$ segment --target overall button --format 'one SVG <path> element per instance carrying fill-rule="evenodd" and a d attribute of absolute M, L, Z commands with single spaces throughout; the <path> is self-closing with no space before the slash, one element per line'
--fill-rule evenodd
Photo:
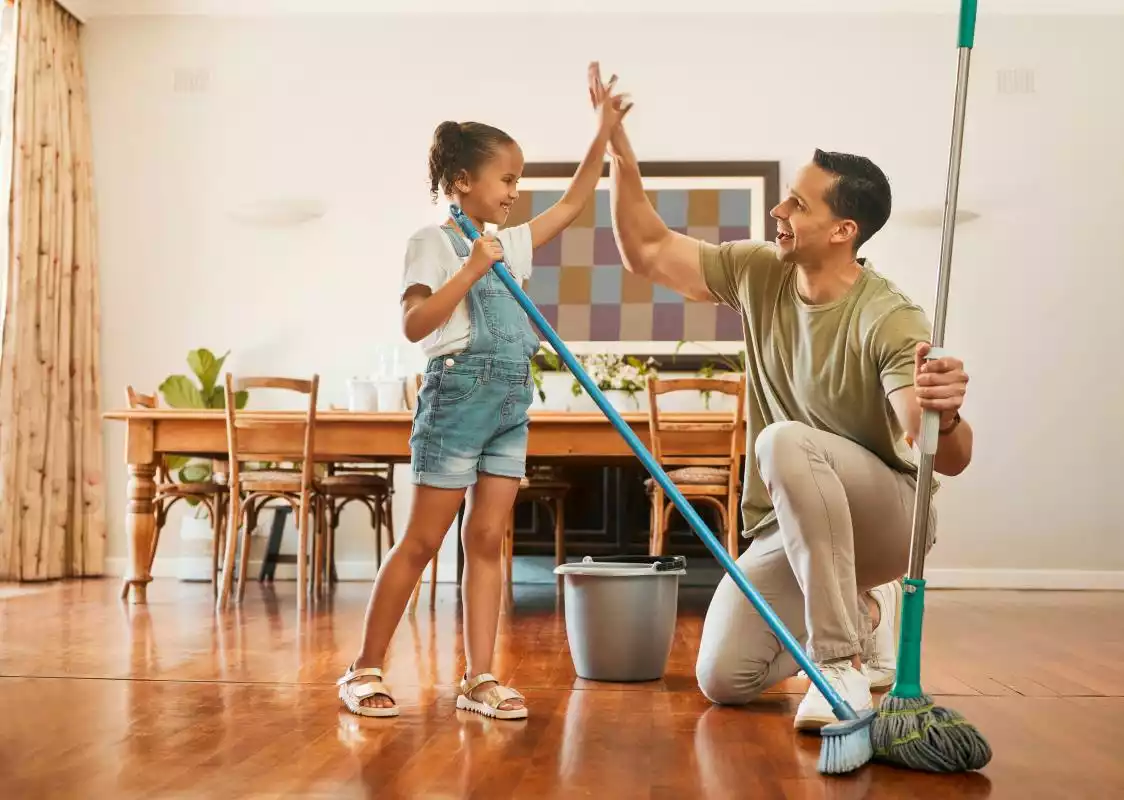
<path fill-rule="evenodd" d="M 453 358 L 447 358 L 445 361 L 445 365 L 449 367 L 453 366 L 455 362 Z"/>

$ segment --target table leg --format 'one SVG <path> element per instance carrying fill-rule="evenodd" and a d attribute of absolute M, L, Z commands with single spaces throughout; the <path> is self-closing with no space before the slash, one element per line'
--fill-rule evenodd
<path fill-rule="evenodd" d="M 130 587 L 132 591 L 131 603 L 146 604 L 146 590 L 151 578 L 149 566 L 155 532 L 154 500 L 156 488 L 154 479 L 156 467 L 154 463 L 129 463 L 129 479 L 127 487 L 126 529 L 129 566 L 122 590 L 122 599 L 127 599 Z"/>

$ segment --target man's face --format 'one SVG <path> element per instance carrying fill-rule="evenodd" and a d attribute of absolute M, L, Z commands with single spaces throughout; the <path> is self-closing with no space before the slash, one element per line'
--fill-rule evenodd
<path fill-rule="evenodd" d="M 842 245 L 848 247 L 857 230 L 854 221 L 837 219 L 824 199 L 836 178 L 813 163 L 800 168 L 792 184 L 787 197 L 769 212 L 777 221 L 777 243 L 782 259 L 787 262 L 813 266 L 822 261 Z"/>

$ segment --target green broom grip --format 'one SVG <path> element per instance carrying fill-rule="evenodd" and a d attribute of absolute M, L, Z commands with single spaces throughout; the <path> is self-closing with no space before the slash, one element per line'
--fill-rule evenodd
<path fill-rule="evenodd" d="M 974 39 L 977 4 L 976 0 L 961 0 L 958 43 L 958 47 L 965 48 L 971 48 L 974 43 Z"/>

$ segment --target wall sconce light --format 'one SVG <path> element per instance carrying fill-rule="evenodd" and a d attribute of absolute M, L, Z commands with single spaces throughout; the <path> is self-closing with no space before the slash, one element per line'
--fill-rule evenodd
<path fill-rule="evenodd" d="M 270 227 L 274 228 L 293 227 L 318 219 L 324 215 L 326 210 L 320 202 L 311 199 L 289 198 L 258 201 L 245 204 L 230 211 L 229 216 L 241 223 L 258 227 Z"/>
<path fill-rule="evenodd" d="M 913 227 L 934 228 L 941 228 L 943 224 L 944 207 L 907 210 L 902 213 L 900 219 L 907 224 Z M 958 208 L 955 215 L 955 221 L 958 226 L 978 219 L 980 214 L 968 209 Z"/>

